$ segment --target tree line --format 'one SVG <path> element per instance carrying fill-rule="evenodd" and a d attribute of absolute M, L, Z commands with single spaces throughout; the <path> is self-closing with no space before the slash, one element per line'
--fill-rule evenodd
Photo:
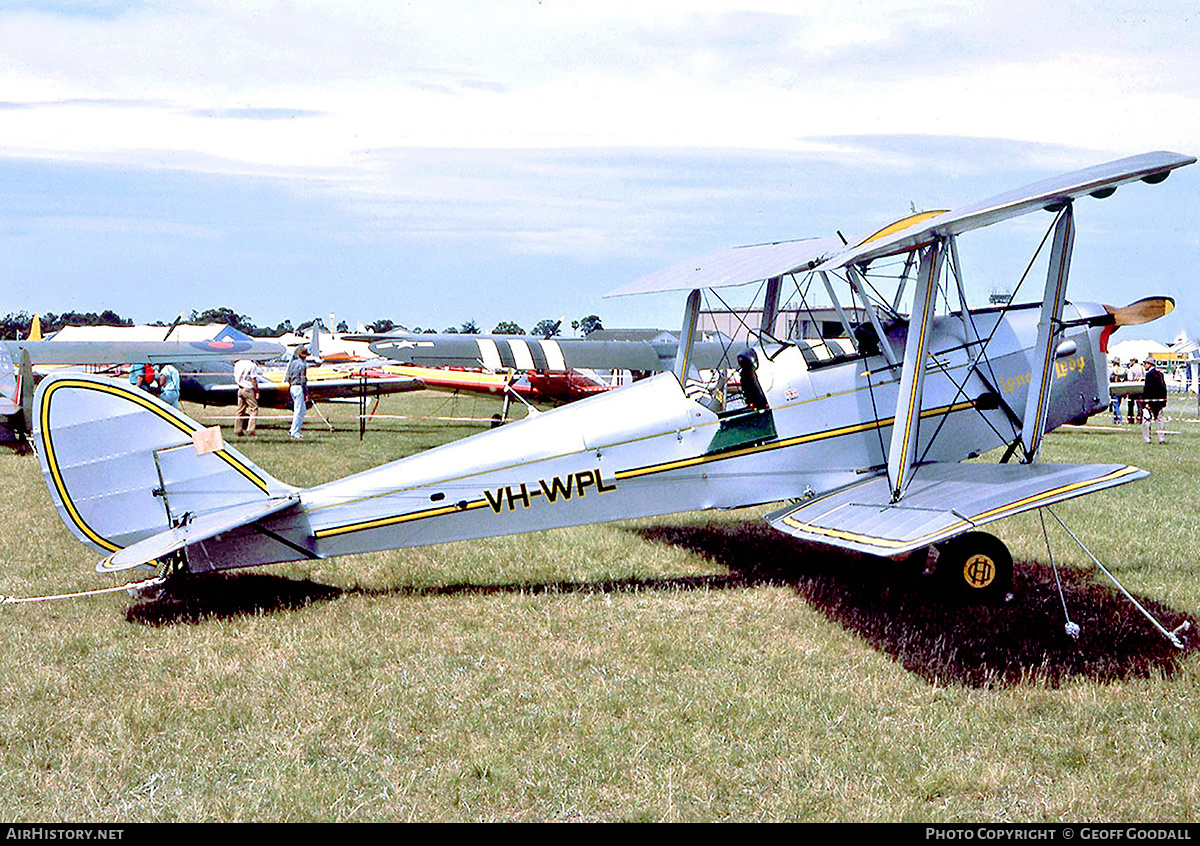
<path fill-rule="evenodd" d="M 296 326 L 288 319 L 274 326 L 260 326 L 249 317 L 224 306 L 199 311 L 193 309 L 185 322 L 196 324 L 219 323 L 228 325 L 248 335 L 265 338 L 304 331 L 317 322 L 324 331 L 349 332 L 349 328 L 343 320 L 335 327 L 326 327 L 320 319 L 305 322 Z M 39 315 L 42 334 L 49 334 L 67 326 L 132 326 L 135 322 L 108 309 L 98 313 L 69 311 L 61 314 L 49 313 Z M 406 331 L 418 333 L 483 334 L 475 320 L 441 329 L 415 327 L 409 329 L 389 319 L 380 319 L 365 325 L 368 331 L 379 333 Z M 533 335 L 547 338 L 562 335 L 563 319 L 555 320 L 547 318 L 537 322 L 529 333 L 513 320 L 499 321 L 491 334 Z M 28 337 L 33 319 L 33 314 L 24 311 L 0 317 L 0 340 L 16 340 Z M 570 327 L 574 333 L 585 336 L 603 327 L 598 315 L 593 314 L 570 322 Z M 170 325 L 161 320 L 147 324 L 166 327 Z M 184 321 L 182 314 L 176 323 Z"/>
<path fill-rule="evenodd" d="M 546 338 L 560 336 L 563 330 L 562 319 L 556 320 L 547 318 L 538 321 L 529 331 L 514 321 L 500 321 L 492 330 L 491 334 L 508 335 L 531 335 Z M 570 326 L 574 333 L 586 336 L 592 332 L 603 328 L 602 322 L 598 315 L 593 314 L 580 319 L 571 321 Z M 439 331 L 432 328 L 415 327 L 409 330 L 390 321 L 380 321 L 366 326 L 370 331 L 378 332 L 399 331 L 410 331 L 415 333 L 432 334 Z M 444 334 L 483 334 L 475 320 L 469 320 L 457 327 L 451 326 L 440 331 Z"/>

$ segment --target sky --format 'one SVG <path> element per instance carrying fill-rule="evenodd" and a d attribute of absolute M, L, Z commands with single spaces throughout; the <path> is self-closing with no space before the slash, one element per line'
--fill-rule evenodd
<path fill-rule="evenodd" d="M 1199 12 L 1188 2 L 980 2 L 976 0 L 592 2 L 520 0 L 400 2 L 84 2 L 4 2 L 0 19 L 0 313 L 114 310 L 139 322 L 172 321 L 179 313 L 227 306 L 265 326 L 332 315 L 352 326 L 385 318 L 406 326 L 440 329 L 473 320 L 485 331 L 508 319 L 528 328 L 541 319 L 598 314 L 609 327 L 677 327 L 683 298 L 668 294 L 606 299 L 604 294 L 663 267 L 740 244 L 871 231 L 915 209 L 952 208 L 1066 171 L 1155 149 L 1200 154 Z M 1141 333 L 1166 341 L 1181 331 L 1200 338 L 1200 165 L 1156 185 L 1126 185 L 1111 200 L 1080 200 L 1070 296 L 1120 305 L 1156 293 L 1175 297 L 1178 309 Z M 1012 287 L 1050 218 L 1032 216 L 963 237 L 960 246 L 972 296 Z"/>

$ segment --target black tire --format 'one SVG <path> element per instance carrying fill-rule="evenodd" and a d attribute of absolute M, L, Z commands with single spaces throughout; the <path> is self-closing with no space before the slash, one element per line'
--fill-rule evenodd
<path fill-rule="evenodd" d="M 999 538 L 983 532 L 968 532 L 939 544 L 936 573 L 943 588 L 952 596 L 963 601 L 985 603 L 1003 601 L 1012 590 L 1013 564 L 1011 554 Z"/>

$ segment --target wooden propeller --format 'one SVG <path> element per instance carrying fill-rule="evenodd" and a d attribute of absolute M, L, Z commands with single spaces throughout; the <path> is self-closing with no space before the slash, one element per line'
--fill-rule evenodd
<path fill-rule="evenodd" d="M 1100 339 L 1100 348 L 1103 353 L 1108 353 L 1108 342 L 1111 335 L 1119 327 L 1145 324 L 1168 314 L 1174 309 L 1175 304 L 1173 298 L 1160 296 L 1141 299 L 1123 307 L 1105 306 L 1107 313 L 1106 325 Z"/>
<path fill-rule="evenodd" d="M 1122 307 L 1104 306 L 1111 316 L 1115 327 L 1138 325 L 1147 323 L 1169 314 L 1174 308 L 1175 304 L 1173 298 L 1160 296 L 1144 298 Z"/>

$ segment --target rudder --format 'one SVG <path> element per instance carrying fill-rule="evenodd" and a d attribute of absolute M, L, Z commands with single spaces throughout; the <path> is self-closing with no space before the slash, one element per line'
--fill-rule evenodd
<path fill-rule="evenodd" d="M 132 386 L 97 377 L 64 374 L 46 379 L 39 387 L 33 403 L 33 432 L 43 474 L 61 518 L 80 540 L 102 553 L 114 552 L 205 514 L 290 493 L 296 490 L 276 480 L 238 452 L 220 442 L 206 452 L 197 437 L 205 429 L 174 408 Z"/>

